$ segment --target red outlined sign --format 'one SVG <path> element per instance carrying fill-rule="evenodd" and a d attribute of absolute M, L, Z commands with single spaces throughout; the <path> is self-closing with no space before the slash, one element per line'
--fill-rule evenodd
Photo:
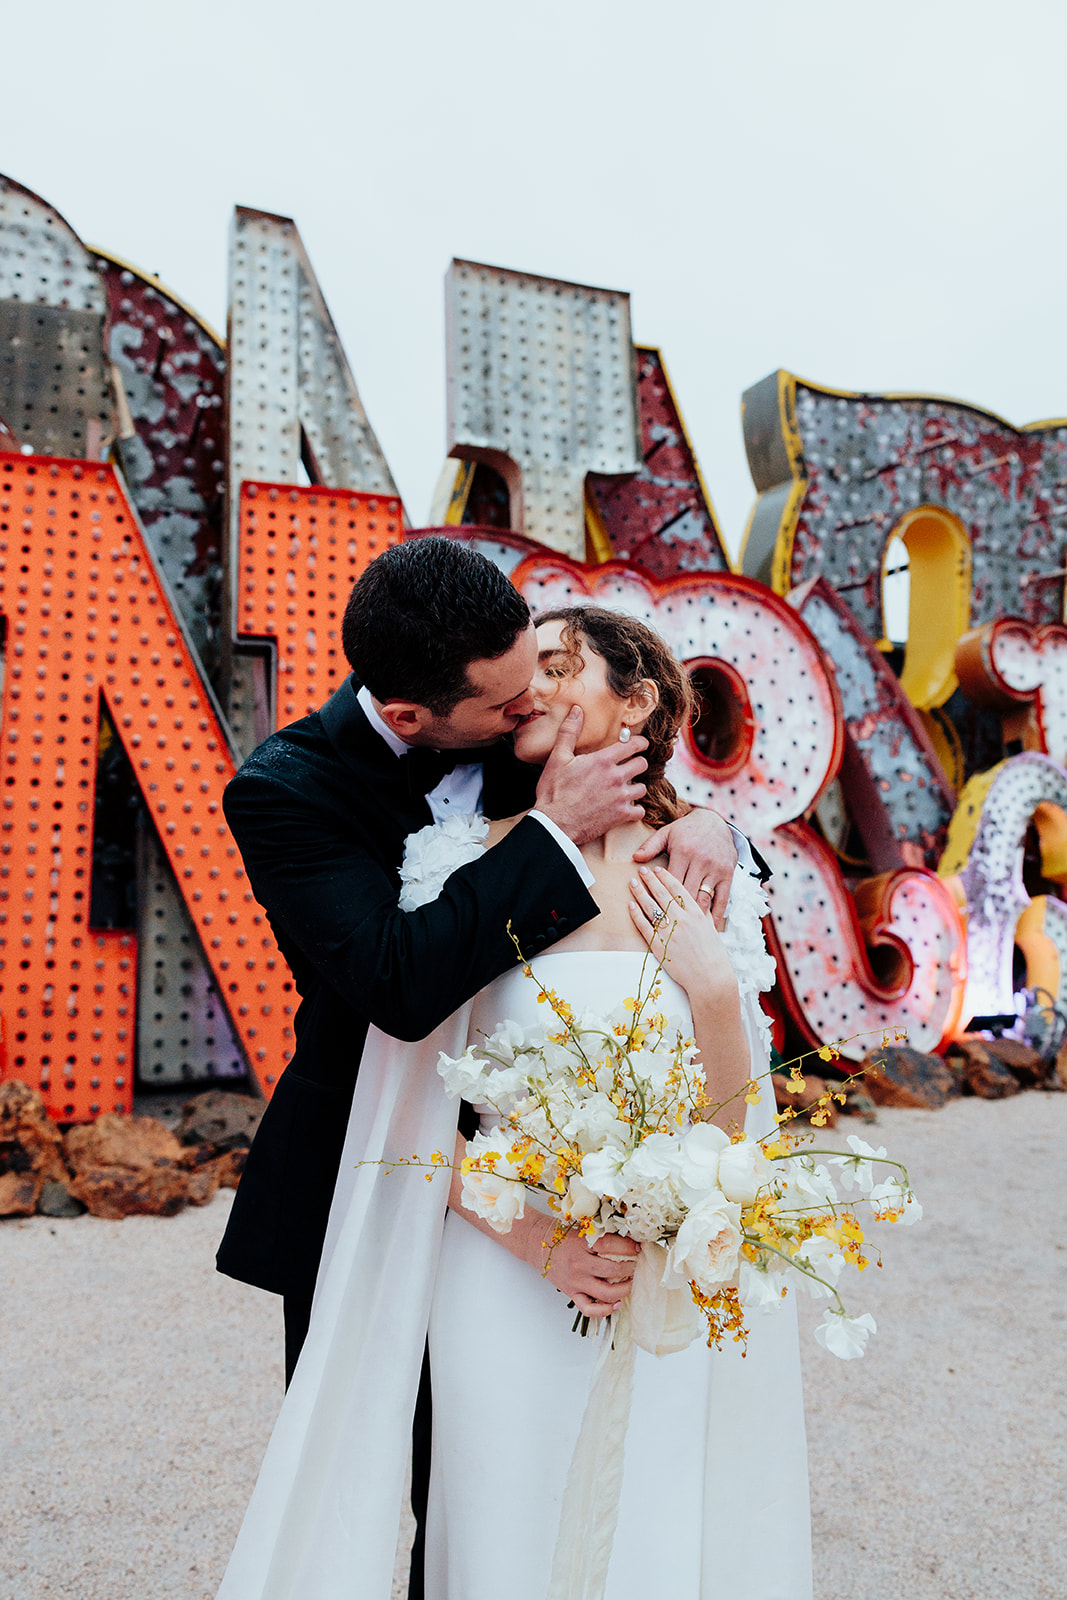
<path fill-rule="evenodd" d="M 697 803 L 714 807 L 748 833 L 773 866 L 770 894 L 780 979 L 791 1015 L 812 1043 L 858 1035 L 844 1052 L 858 1059 L 877 1041 L 877 1030 L 905 1028 L 915 1049 L 932 1049 L 958 1027 L 966 968 L 962 922 L 949 892 L 929 871 L 906 868 L 870 880 L 851 897 L 834 855 L 804 820 L 839 770 L 845 731 L 840 700 L 818 642 L 793 607 L 752 580 L 723 573 L 676 579 L 660 585 L 620 563 L 591 568 L 548 556 L 529 558 L 516 569 L 513 580 L 536 610 L 589 600 L 639 616 L 656 628 L 682 662 L 718 663 L 743 681 L 755 728 L 746 759 L 738 771 L 706 760 L 690 740 L 681 740 L 670 770 L 679 791 Z"/>
<path fill-rule="evenodd" d="M 275 727 L 282 727 L 316 710 L 350 671 L 341 644 L 342 617 L 352 586 L 369 561 L 402 538 L 402 507 L 395 497 L 326 489 L 245 482 L 240 489 L 239 560 L 235 610 L 237 632 L 243 637 L 266 637 L 274 640 L 276 664 Z"/>
<path fill-rule="evenodd" d="M 0 604 L 6 629 L 2 721 L 2 839 L 0 845 L 0 990 L 6 1059 L 3 1071 L 41 1089 L 53 1115 L 65 1121 L 131 1105 L 134 957 L 127 935 L 90 931 L 88 917 L 99 700 L 104 697 L 247 1059 L 264 1093 L 268 1094 L 292 1051 L 293 982 L 252 893 L 222 812 L 222 792 L 235 767 L 227 735 L 117 477 L 105 466 L 43 458 L 0 456 Z"/>

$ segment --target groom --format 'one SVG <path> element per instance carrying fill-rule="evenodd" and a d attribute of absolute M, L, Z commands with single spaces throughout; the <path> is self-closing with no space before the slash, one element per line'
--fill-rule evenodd
<path fill-rule="evenodd" d="M 525 953 L 532 956 L 598 914 L 579 845 L 639 815 L 644 739 L 587 755 L 573 754 L 582 719 L 573 711 L 543 772 L 517 762 L 506 737 L 533 708 L 529 687 L 536 664 L 536 639 L 527 604 L 494 564 L 457 541 L 430 537 L 391 548 L 370 565 L 356 584 L 344 616 L 342 643 L 353 673 L 318 711 L 274 734 L 251 755 L 227 788 L 224 805 L 255 896 L 265 909 L 300 996 L 294 1056 L 277 1084 L 253 1144 L 216 1261 L 221 1272 L 284 1296 L 287 1379 L 303 1343 L 359 1062 L 369 1023 L 399 1038 L 418 1039 L 517 960 L 508 922 Z M 530 812 L 491 853 L 454 873 L 437 900 L 409 916 L 398 911 L 399 869 L 407 834 L 456 812 L 476 810 L 495 818 Z M 661 830 L 638 855 L 647 860 L 667 849 L 674 873 L 722 920 L 737 852 L 730 830 L 716 814 L 699 810 Z"/>

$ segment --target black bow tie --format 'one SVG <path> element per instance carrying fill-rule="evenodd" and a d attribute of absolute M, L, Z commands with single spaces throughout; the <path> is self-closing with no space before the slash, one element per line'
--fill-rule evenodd
<path fill-rule="evenodd" d="M 485 756 L 485 748 L 438 751 L 428 747 L 413 747 L 402 758 L 409 793 L 413 796 L 423 797 L 432 792 L 444 778 L 460 765 L 481 763 Z"/>

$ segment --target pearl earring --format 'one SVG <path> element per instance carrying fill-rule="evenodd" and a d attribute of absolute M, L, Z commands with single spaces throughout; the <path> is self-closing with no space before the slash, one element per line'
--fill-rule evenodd
<path fill-rule="evenodd" d="M 629 742 L 631 735 L 631 730 L 628 725 L 623 725 L 619 734 L 619 741 L 624 743 Z"/>

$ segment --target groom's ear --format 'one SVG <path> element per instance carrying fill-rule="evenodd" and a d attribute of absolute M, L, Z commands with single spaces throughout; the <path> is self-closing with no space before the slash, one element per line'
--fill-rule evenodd
<path fill-rule="evenodd" d="M 392 700 L 381 703 L 379 713 L 384 721 L 394 734 L 406 742 L 410 742 L 425 730 L 427 726 L 432 720 L 432 714 L 427 708 L 416 703 L 402 700 Z"/>

